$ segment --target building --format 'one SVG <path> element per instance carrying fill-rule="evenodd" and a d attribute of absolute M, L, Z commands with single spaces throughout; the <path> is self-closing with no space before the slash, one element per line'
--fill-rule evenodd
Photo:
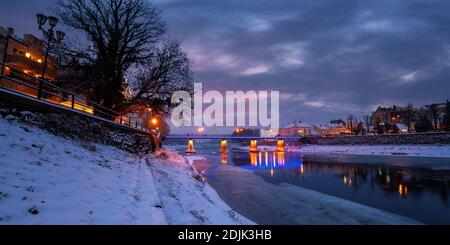
<path fill-rule="evenodd" d="M 90 114 L 94 114 L 94 110 L 93 105 L 88 105 L 87 100 L 78 96 L 77 98 L 71 97 L 65 92 L 52 88 L 47 85 L 41 87 L 39 81 L 35 78 L 41 78 L 44 64 L 45 62 L 44 45 L 43 41 L 31 34 L 25 34 L 22 39 L 14 34 L 14 29 L 0 27 L 0 62 L 1 62 L 11 67 L 1 66 L 1 72 L 6 78 L 0 77 L 0 87 L 7 88 L 34 97 L 40 97 L 44 100 L 76 109 Z M 55 83 L 56 75 L 56 62 L 50 55 L 47 60 L 47 66 L 45 74 L 45 79 Z M 46 92 L 39 94 L 39 88 Z"/>
<path fill-rule="evenodd" d="M 351 131 L 343 124 L 334 123 L 330 123 L 328 124 L 314 125 L 314 130 L 318 132 L 321 136 L 337 136 L 345 134 L 351 134 Z"/>
<path fill-rule="evenodd" d="M 378 107 L 376 111 L 372 115 L 370 121 L 371 121 L 371 125 L 375 127 L 379 126 L 392 125 L 403 124 L 410 127 L 410 130 L 413 130 L 417 121 L 419 120 L 421 111 L 420 109 L 414 108 L 411 104 L 405 107 L 393 105 L 392 107 Z"/>
<path fill-rule="evenodd" d="M 416 125 L 422 116 L 425 115 L 434 123 L 436 120 L 437 129 L 440 129 L 445 114 L 446 108 L 446 103 L 437 103 L 435 104 L 426 105 L 419 108 L 415 108 L 411 105 L 406 106 L 406 107 L 394 105 L 390 107 L 378 107 L 376 111 L 372 115 L 370 120 L 371 124 L 374 128 L 398 128 L 401 132 L 405 131 L 404 127 L 400 129 L 400 126 L 405 126 L 408 128 L 407 132 L 415 132 Z"/>
<path fill-rule="evenodd" d="M 44 47 L 44 42 L 38 38 L 31 34 L 26 34 L 21 38 L 14 34 L 14 29 L 0 27 L 0 61 L 22 72 L 34 77 L 41 77 L 45 58 Z M 56 63 L 53 58 L 49 57 L 47 61 L 47 66 L 45 76 L 46 79 L 51 80 L 55 80 L 56 76 Z M 30 78 L 16 72 L 12 69 L 5 67 L 2 72 L 7 76 L 17 77 L 25 79 L 29 79 Z"/>
<path fill-rule="evenodd" d="M 282 128 L 280 128 L 278 134 L 281 136 L 307 136 L 316 135 L 318 134 L 311 125 L 304 123 L 300 121 L 297 121 L 289 123 Z"/>

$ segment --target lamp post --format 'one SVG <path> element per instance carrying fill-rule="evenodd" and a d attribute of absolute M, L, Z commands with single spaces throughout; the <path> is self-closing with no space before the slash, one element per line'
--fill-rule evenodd
<path fill-rule="evenodd" d="M 146 127 L 147 132 L 150 128 L 149 123 L 150 113 L 152 112 L 152 108 L 147 108 L 146 111 L 147 115 L 146 113 L 146 123 L 147 121 L 146 126 Z"/>
<path fill-rule="evenodd" d="M 47 67 L 48 61 L 48 57 L 51 43 L 54 40 L 59 43 L 64 39 L 65 35 L 65 33 L 61 31 L 56 31 L 56 38 L 54 29 L 56 25 L 57 25 L 59 20 L 55 17 L 51 16 L 46 16 L 42 14 L 37 14 L 37 20 L 39 27 L 39 28 L 43 33 L 43 35 L 46 39 L 47 46 L 46 49 L 46 53 L 44 59 L 44 64 L 43 66 L 41 78 L 45 80 L 45 75 Z M 38 98 L 42 98 L 42 83 L 41 81 L 39 85 Z M 46 25 L 47 20 L 50 27 L 46 30 L 44 28 L 45 23 Z"/>

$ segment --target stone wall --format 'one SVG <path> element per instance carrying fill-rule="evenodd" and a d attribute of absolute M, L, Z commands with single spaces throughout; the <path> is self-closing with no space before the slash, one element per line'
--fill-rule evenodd
<path fill-rule="evenodd" d="M 330 145 L 387 145 L 391 144 L 394 145 L 417 144 L 450 144 L 450 133 L 426 133 L 424 134 L 384 135 L 368 136 L 349 136 L 327 137 L 313 136 L 315 137 L 306 137 L 300 140 L 300 144 Z"/>
<path fill-rule="evenodd" d="M 155 139 L 149 134 L 138 133 L 114 127 L 106 122 L 74 113 L 51 113 L 32 112 L 9 107 L 4 104 L 0 104 L 0 116 L 9 121 L 16 121 L 21 123 L 21 127 L 30 127 L 35 126 L 43 129 L 55 135 L 66 137 L 79 141 L 84 144 L 89 143 L 97 143 L 111 145 L 123 150 L 133 153 L 148 153 L 152 151 L 156 148 Z M 95 146 L 91 144 L 91 148 Z"/>

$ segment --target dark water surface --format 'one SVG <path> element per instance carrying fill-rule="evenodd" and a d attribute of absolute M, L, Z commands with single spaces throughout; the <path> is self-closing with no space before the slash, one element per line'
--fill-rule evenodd
<path fill-rule="evenodd" d="M 401 215 L 428 224 L 450 224 L 450 206 L 449 202 L 450 188 L 450 159 L 400 156 L 322 155 L 305 155 L 293 152 L 281 153 L 266 152 L 252 153 L 236 150 L 223 154 L 217 152 L 218 146 L 206 144 L 197 149 L 199 153 L 209 156 L 206 176 L 213 186 L 221 182 L 213 178 L 216 165 L 229 165 L 252 170 L 256 174 L 262 177 L 264 181 L 277 185 L 285 183 L 302 187 Z M 239 200 L 226 200 L 230 202 L 239 202 Z M 220 188 L 227 191 L 238 191 Z M 246 191 L 243 187 L 240 191 Z"/>

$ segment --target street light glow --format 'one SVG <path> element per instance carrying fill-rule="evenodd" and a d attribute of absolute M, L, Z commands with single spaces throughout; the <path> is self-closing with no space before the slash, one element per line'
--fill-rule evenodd
<path fill-rule="evenodd" d="M 151 121 L 151 122 L 153 125 L 157 125 L 158 124 L 158 120 L 155 118 L 154 117 Z"/>

